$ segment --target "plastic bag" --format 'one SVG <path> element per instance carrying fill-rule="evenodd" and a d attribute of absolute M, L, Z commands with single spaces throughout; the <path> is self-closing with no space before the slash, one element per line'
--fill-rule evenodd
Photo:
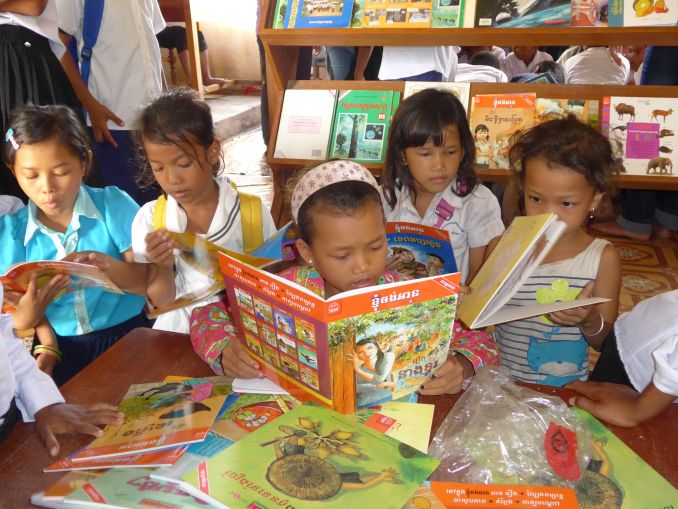
<path fill-rule="evenodd" d="M 468 390 L 460 397 L 435 435 L 428 452 L 442 462 L 431 480 L 489 484 L 521 484 L 551 486 L 573 486 L 583 473 L 591 455 L 589 434 L 583 422 L 560 398 L 515 385 L 506 369 L 487 365 L 479 371 Z"/>

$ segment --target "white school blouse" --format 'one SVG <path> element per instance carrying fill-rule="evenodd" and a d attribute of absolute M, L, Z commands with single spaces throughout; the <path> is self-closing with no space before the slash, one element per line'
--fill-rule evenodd
<path fill-rule="evenodd" d="M 618 350 L 630 381 L 637 390 L 641 391 L 652 381 L 659 390 L 667 394 L 678 396 L 678 290 L 673 290 L 642 301 L 630 311 L 620 316 L 614 325 Z"/>
<path fill-rule="evenodd" d="M 422 218 L 418 213 L 407 189 L 396 190 L 397 202 L 392 209 L 383 197 L 382 189 L 382 200 L 387 221 L 402 221 L 423 224 L 429 226 L 436 226 L 439 217 L 436 213 L 436 209 L 441 200 L 444 199 L 455 209 L 450 218 L 444 221 L 437 227 L 447 230 L 450 236 L 458 271 L 461 271 L 461 283 L 465 283 L 468 271 L 469 255 L 469 248 L 485 246 L 494 238 L 502 234 L 504 230 L 498 200 L 488 188 L 479 183 L 473 192 L 464 197 L 459 197 L 452 192 L 453 183 L 450 187 L 435 196 Z"/>
<path fill-rule="evenodd" d="M 211 242 L 229 250 L 243 252 L 242 227 L 238 194 L 231 186 L 230 181 L 223 176 L 215 179 L 219 189 L 218 205 L 207 233 L 200 236 Z M 132 245 L 135 261 L 148 263 L 145 238 L 147 234 L 153 231 L 153 215 L 157 199 L 143 205 L 134 219 L 132 226 Z M 180 257 L 175 255 L 176 276 L 175 280 L 177 297 L 187 293 L 208 287 L 211 283 L 209 276 L 195 269 Z M 216 296 L 211 300 L 207 300 L 193 306 L 189 306 L 163 314 L 157 318 L 153 328 L 177 332 L 188 333 L 190 314 L 193 308 L 218 300 Z M 173 197 L 168 196 L 167 200 L 165 224 L 168 231 L 185 232 L 187 224 L 187 215 Z M 263 237 L 265 241 L 277 231 L 269 210 L 262 204 Z"/>

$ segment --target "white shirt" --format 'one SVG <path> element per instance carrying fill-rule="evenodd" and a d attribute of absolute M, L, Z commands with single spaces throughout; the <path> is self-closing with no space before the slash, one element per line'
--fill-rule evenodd
<path fill-rule="evenodd" d="M 58 34 L 57 11 L 55 0 L 48 0 L 44 11 L 38 16 L 31 16 L 11 13 L 9 12 L 0 12 L 0 25 L 4 24 L 21 26 L 30 30 L 48 39 L 53 52 L 59 60 L 66 50 L 60 39 Z"/>
<path fill-rule="evenodd" d="M 442 74 L 443 80 L 453 72 L 457 61 L 457 57 L 453 46 L 409 47 L 384 46 L 383 50 L 382 59 L 379 71 L 379 80 L 393 80 L 417 75 L 436 70 Z"/>
<path fill-rule="evenodd" d="M 508 78 L 504 72 L 491 66 L 483 65 L 459 64 L 458 63 L 456 75 L 452 81 L 459 82 L 478 82 L 501 83 L 508 82 Z"/>
<path fill-rule="evenodd" d="M 584 51 L 570 57 L 563 64 L 566 84 L 588 84 L 623 85 L 627 84 L 630 74 L 630 65 L 626 57 L 619 55 L 622 65 L 618 65 L 612 58 L 607 47 L 590 47 Z"/>
<path fill-rule="evenodd" d="M 496 56 L 499 61 L 500 62 L 506 58 L 506 54 L 504 49 L 498 46 L 492 46 L 490 50 L 489 50 L 492 54 Z M 458 62 L 468 64 L 468 56 L 465 51 L 460 57 L 458 54 Z M 458 47 L 457 53 L 459 54 L 462 48 Z"/>
<path fill-rule="evenodd" d="M 24 206 L 23 202 L 19 198 L 9 195 L 0 195 L 0 216 L 7 214 L 12 214 L 23 208 Z"/>
<path fill-rule="evenodd" d="M 434 227 L 439 219 L 435 209 L 443 198 L 455 208 L 452 217 L 442 223 L 439 227 L 449 232 L 457 268 L 461 273 L 461 283 L 465 282 L 468 271 L 469 257 L 469 249 L 487 245 L 490 241 L 504 232 L 504 226 L 501 220 L 501 213 L 498 200 L 488 188 L 479 184 L 473 192 L 463 198 L 452 193 L 451 186 L 434 197 L 422 218 L 417 211 L 407 189 L 396 191 L 397 202 L 392 210 L 384 199 L 383 202 L 387 221 L 402 221 L 422 224 Z"/>
<path fill-rule="evenodd" d="M 638 391 L 642 391 L 651 381 L 662 392 L 678 396 L 678 318 L 678 290 L 673 290 L 642 301 L 631 310 L 619 317 L 615 324 L 615 331 L 619 353 L 630 381 Z"/>
<path fill-rule="evenodd" d="M 512 52 L 508 54 L 502 62 L 502 70 L 507 76 L 509 80 L 515 75 L 523 73 L 533 72 L 539 63 L 546 61 L 552 61 L 553 59 L 550 54 L 539 50 L 537 50 L 532 60 L 527 65 Z"/>
<path fill-rule="evenodd" d="M 162 89 L 162 71 L 160 50 L 155 34 L 161 31 L 165 26 L 157 0 L 116 0 L 106 2 L 97 41 L 93 51 L 88 87 L 93 96 L 125 122 L 125 126 L 119 126 L 111 121 L 108 122 L 108 128 L 129 130 L 133 128 L 133 122 L 138 108 L 159 95 Z M 78 49 L 82 49 L 83 0 L 57 0 L 59 28 L 77 39 Z"/>
<path fill-rule="evenodd" d="M 237 191 L 232 188 L 229 180 L 223 176 L 216 179 L 219 189 L 219 195 L 217 208 L 206 235 L 198 235 L 211 242 L 232 251 L 243 252 L 242 226 L 240 212 L 240 207 Z M 142 206 L 132 223 L 132 245 L 135 261 L 144 263 L 148 263 L 145 238 L 147 234 L 153 231 L 153 215 L 157 199 Z M 193 267 L 175 253 L 176 276 L 175 280 L 177 297 L 193 291 L 205 289 L 212 283 L 213 279 Z M 162 314 L 156 320 L 153 328 L 177 332 L 188 333 L 190 314 L 193 308 L 217 300 L 216 296 L 210 301 L 206 301 Z M 167 196 L 165 226 L 168 231 L 185 232 L 187 224 L 187 215 L 173 197 Z M 262 202 L 263 237 L 265 241 L 277 231 L 270 213 Z"/>
<path fill-rule="evenodd" d="M 20 339 L 14 336 L 12 328 L 12 318 L 6 314 L 0 314 L 0 425 L 2 421 L 2 417 L 8 410 L 13 398 L 16 398 L 17 406 L 22 414 L 24 421 L 33 421 L 35 413 L 45 407 L 57 403 L 63 403 L 64 400 L 52 379 L 46 374 L 40 371 L 35 361 L 28 352 Z M 3 298 L 3 292 L 2 285 L 0 285 L 0 303 Z"/>

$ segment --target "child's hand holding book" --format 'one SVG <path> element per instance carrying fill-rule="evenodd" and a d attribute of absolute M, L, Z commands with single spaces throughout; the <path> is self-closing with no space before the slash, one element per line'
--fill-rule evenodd
<path fill-rule="evenodd" d="M 39 287 L 38 280 L 38 274 L 32 274 L 28 283 L 27 290 L 24 294 L 8 289 L 4 293 L 6 301 L 13 307 L 7 311 L 12 316 L 13 322 L 13 328 L 17 330 L 26 330 L 35 327 L 43 317 L 46 309 L 51 302 L 68 286 L 70 277 L 60 274 L 51 277 L 42 287 Z"/>

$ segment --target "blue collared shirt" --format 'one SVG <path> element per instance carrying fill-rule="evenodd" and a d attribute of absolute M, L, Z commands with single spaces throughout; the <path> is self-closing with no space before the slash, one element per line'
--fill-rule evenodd
<path fill-rule="evenodd" d="M 102 252 L 118 259 L 131 247 L 131 224 L 139 208 L 128 195 L 116 187 L 92 188 L 82 185 L 77 198 L 70 223 L 65 233 L 61 233 L 44 226 L 37 217 L 38 209 L 31 201 L 28 206 L 14 214 L 0 217 L 0 272 L 4 272 L 12 265 L 23 261 L 58 260 L 73 252 L 90 250 Z M 140 313 L 145 301 L 144 297 L 128 294 L 115 294 L 96 288 L 82 288 L 64 295 L 52 302 L 46 310 L 47 319 L 58 334 L 62 336 L 78 335 L 108 328 L 123 322 Z"/>

